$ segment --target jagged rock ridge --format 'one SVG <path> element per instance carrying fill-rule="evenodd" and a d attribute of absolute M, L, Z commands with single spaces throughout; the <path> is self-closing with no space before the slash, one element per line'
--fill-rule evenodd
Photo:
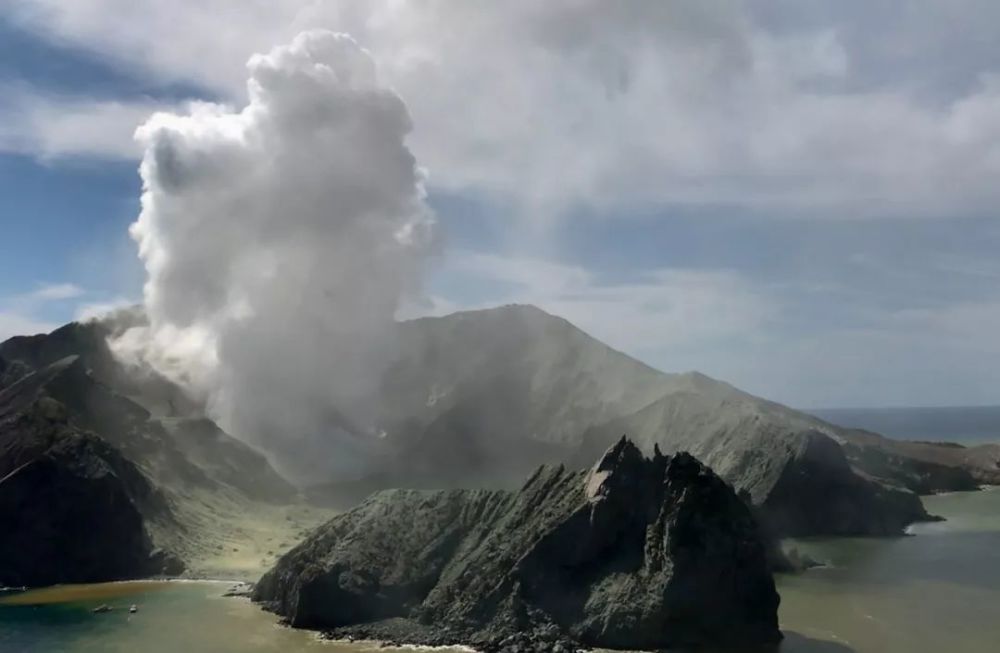
<path fill-rule="evenodd" d="M 465 643 L 490 649 L 517 633 L 534 633 L 544 647 L 566 637 L 585 646 L 643 649 L 684 645 L 773 642 L 780 638 L 776 615 L 778 600 L 767 560 L 767 549 L 750 510 L 726 483 L 688 454 L 644 458 L 636 446 L 622 437 L 589 471 L 571 471 L 561 466 L 540 468 L 519 491 L 456 490 L 444 491 L 392 490 L 378 493 L 354 509 L 331 520 L 285 556 L 259 581 L 254 597 L 299 627 L 337 628 L 382 621 L 397 640 L 421 643 Z M 371 634 L 370 626 L 341 630 L 337 634 Z"/>

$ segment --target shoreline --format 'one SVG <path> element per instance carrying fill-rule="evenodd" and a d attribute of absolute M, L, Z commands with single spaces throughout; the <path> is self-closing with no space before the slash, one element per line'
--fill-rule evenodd
<path fill-rule="evenodd" d="M 830 642 L 856 641 L 857 650 L 866 653 L 883 650 L 923 653 L 948 649 L 912 648 L 910 639 L 901 644 L 906 633 L 898 629 L 898 616 L 931 587 L 964 592 L 956 596 L 965 606 L 981 604 L 985 598 L 959 586 L 921 585 L 912 592 L 908 590 L 910 581 L 897 587 L 882 579 L 873 594 L 855 579 L 845 584 L 838 578 L 845 574 L 856 576 L 851 570 L 853 558 L 849 557 L 835 565 L 796 575 L 776 574 L 775 579 L 782 578 L 778 590 L 782 597 L 781 629 L 790 650 L 816 653 L 827 650 Z M 382 648 L 414 651 L 450 649 L 460 653 L 483 653 L 483 649 L 453 640 L 428 641 L 394 637 L 348 638 L 345 629 L 323 630 L 295 628 L 279 622 L 275 616 L 247 598 L 228 608 L 226 602 L 216 600 L 226 588 L 224 584 L 242 582 L 221 575 L 208 578 L 185 578 L 133 579 L 106 583 L 115 587 L 132 588 L 147 582 L 180 592 L 204 582 L 206 590 L 190 590 L 191 601 L 204 604 L 211 615 L 240 614 L 237 629 L 228 631 L 234 647 L 219 650 L 238 650 L 240 633 L 248 628 L 275 643 L 270 648 L 258 650 L 273 653 L 281 650 L 328 651 L 339 653 L 374 653 Z M 859 560 L 869 559 L 866 551 L 890 552 L 887 544 L 867 543 L 848 543 L 848 553 L 853 557 L 855 547 L 862 556 Z M 989 625 L 974 621 L 968 640 L 981 645 L 990 636 Z M 156 617 L 163 623 L 173 621 L 173 613 L 140 610 L 140 623 Z M 949 504 L 956 507 L 968 505 L 960 497 L 973 498 L 983 492 L 955 491 Z M 962 512 L 946 512 L 951 526 L 941 527 L 961 531 Z M 895 645 L 886 649 L 881 623 L 892 629 Z M 853 617 L 856 604 L 882 621 Z M 938 645 L 933 630 L 924 630 L 920 636 Z M 115 626 L 115 637 L 126 637 L 130 628 Z M 993 506 L 1000 487 L 991 486 L 988 493 L 995 499 L 987 504 Z M 902 539 L 910 541 L 930 539 L 921 532 L 915 537 Z M 94 617 L 94 624 L 109 623 L 100 617 Z M 913 582 L 928 582 L 916 575 Z M 990 650 L 981 646 L 964 650 Z M 862 538 L 830 538 L 837 540 L 856 540 Z M 90 614 L 80 618 L 89 623 Z"/>
<path fill-rule="evenodd" d="M 205 572 L 195 569 L 178 576 L 167 577 L 161 576 L 101 581 L 90 583 L 75 583 L 33 587 L 0 587 L 0 593 L 6 593 L 0 599 L 0 606 L 3 599 L 16 594 L 45 591 L 60 588 L 78 588 L 92 586 L 109 586 L 150 583 L 205 583 L 243 585 L 252 588 L 258 581 L 249 579 L 249 575 L 241 575 L 228 577 L 211 575 L 200 576 Z M 915 525 L 950 521 L 947 517 L 932 515 L 930 519 L 917 521 L 907 527 L 906 531 L 898 535 L 889 535 L 827 536 L 823 535 L 799 537 L 780 538 L 781 542 L 798 542 L 821 541 L 832 539 L 882 539 L 900 537 L 919 537 L 923 533 L 911 533 L 910 529 Z M 1000 484 L 984 484 L 975 489 L 940 492 L 918 496 L 927 498 L 972 495 L 983 492 L 1000 492 Z M 260 575 L 266 573 L 267 569 L 262 569 Z"/>
<path fill-rule="evenodd" d="M 77 584 L 61 584 L 39 587 L 0 588 L 0 607 L 29 606 L 94 601 L 132 595 L 132 590 L 145 591 L 157 591 L 178 584 L 234 585 L 252 588 L 252 583 L 237 580 L 217 579 L 193 579 L 180 577 L 168 578 L 131 579 Z"/>

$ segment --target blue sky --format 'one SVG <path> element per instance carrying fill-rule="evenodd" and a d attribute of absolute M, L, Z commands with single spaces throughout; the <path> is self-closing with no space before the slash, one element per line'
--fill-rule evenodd
<path fill-rule="evenodd" d="M 429 173 L 427 188 L 445 245 L 428 266 L 424 302 L 409 312 L 440 313 L 507 302 L 532 302 L 564 316 L 599 338 L 666 371 L 697 369 L 774 400 L 803 407 L 996 403 L 1000 392 L 1000 218 L 1000 44 L 993 27 L 1000 14 L 990 3 L 918 3 L 904 10 L 894 3 L 691 3 L 665 18 L 641 3 L 610 12 L 591 3 L 552 3 L 553 9 L 465 9 L 424 17 L 401 11 L 381 23 L 352 3 L 304 3 L 295 11 L 270 7 L 251 18 L 233 2 L 178 2 L 169 10 L 150 2 L 16 0 L 0 19 L 0 336 L 48 328 L 105 306 L 140 301 L 144 273 L 126 229 L 139 213 L 138 149 L 130 134 L 152 110 L 181 110 L 188 100 L 245 103 L 243 61 L 308 26 L 347 30 L 372 51 L 382 73 L 408 104 L 413 120 L 412 148 Z M 518 27 L 475 31 L 480 23 Z"/>

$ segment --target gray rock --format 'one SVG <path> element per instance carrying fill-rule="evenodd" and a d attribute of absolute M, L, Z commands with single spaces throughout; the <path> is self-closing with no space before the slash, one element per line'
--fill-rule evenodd
<path fill-rule="evenodd" d="M 295 626 L 334 629 L 334 634 L 424 643 L 466 643 L 488 651 L 574 650 L 577 645 L 645 649 L 684 645 L 775 642 L 780 638 L 776 615 L 778 600 L 767 559 L 768 552 L 750 509 L 723 480 L 688 454 L 644 458 L 637 447 L 623 437 L 588 471 L 572 471 L 562 467 L 542 467 L 517 491 L 458 490 L 444 491 L 391 490 L 374 495 L 358 507 L 333 519 L 279 560 L 257 585 L 253 596 Z"/>
<path fill-rule="evenodd" d="M 184 567 L 175 556 L 154 547 L 147 532 L 140 506 L 153 510 L 159 499 L 140 471 L 105 442 L 60 420 L 52 405 L 42 401 L 0 422 L 0 585 L 39 586 L 55 584 L 105 581 L 180 573 Z"/>

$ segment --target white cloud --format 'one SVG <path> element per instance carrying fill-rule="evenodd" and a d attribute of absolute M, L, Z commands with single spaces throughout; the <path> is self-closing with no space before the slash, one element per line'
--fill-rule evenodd
<path fill-rule="evenodd" d="M 857 83 L 866 72 L 855 58 L 872 54 L 830 26 L 802 26 L 796 31 L 771 29 L 746 2 L 657 3 L 586 0 L 518 1 L 490 3 L 358 1 L 247 2 L 243 0 L 156 2 L 149 0 L 16 0 L 13 17 L 28 28 L 86 47 L 162 79 L 195 81 L 240 100 L 245 56 L 283 41 L 303 27 L 326 26 L 350 32 L 376 54 L 382 76 L 407 99 L 416 124 L 411 143 L 436 188 L 503 194 L 536 223 L 580 205 L 614 208 L 633 203 L 717 203 L 795 215 L 927 215 L 973 213 L 992 208 L 998 200 L 1000 91 L 987 74 L 976 87 L 954 90 L 929 100 L 906 81 L 873 86 Z M 922 33 L 908 24 L 895 36 L 888 24 L 889 40 Z M 54 131 L 57 139 L 72 142 L 76 130 Z M 972 7 L 961 20 L 977 21 Z"/>
<path fill-rule="evenodd" d="M 0 123 L 0 151 L 31 154 L 44 158 L 57 158 L 69 156 L 90 156 L 112 158 L 138 158 L 141 151 L 133 136 L 137 126 L 156 110 L 167 108 L 161 103 L 150 101 L 125 102 L 112 100 L 69 98 L 46 95 L 22 86 L 10 87 L 0 86 L 0 93 L 6 94 L 3 119 Z"/>
<path fill-rule="evenodd" d="M 58 283 L 54 284 L 43 284 L 36 289 L 20 297 L 22 301 L 34 303 L 39 302 L 59 301 L 76 298 L 85 294 L 85 290 L 73 283 Z"/>
<path fill-rule="evenodd" d="M 505 303 L 531 303 L 567 319 L 599 339 L 666 372 L 695 369 L 727 381 L 756 394 L 798 406 L 822 407 L 882 404 L 905 405 L 994 403 L 1000 379 L 1000 346 L 995 335 L 1000 324 L 1000 304 L 994 299 L 949 302 L 934 308 L 860 306 L 826 307 L 833 314 L 851 314 L 848 320 L 827 320 L 797 298 L 806 293 L 821 303 L 842 291 L 791 278 L 777 284 L 755 281 L 729 270 L 659 269 L 626 281 L 603 281 L 582 268 L 535 259 L 455 252 L 444 262 L 443 277 L 463 280 L 465 292 L 476 299 L 463 301 L 456 291 L 437 297 L 419 313 L 432 315 Z"/>
<path fill-rule="evenodd" d="M 583 268 L 533 259 L 460 252 L 451 256 L 444 268 L 448 275 L 491 285 L 500 284 L 506 289 L 491 295 L 487 301 L 462 305 L 451 298 L 442 302 L 450 309 L 483 307 L 500 303 L 530 303 L 567 319 L 599 339 L 644 360 L 668 360 L 687 348 L 710 348 L 763 327 L 780 310 L 775 300 L 766 289 L 754 287 L 735 273 L 727 270 L 661 269 L 648 271 L 639 278 L 626 281 L 603 282 Z M 676 366 L 668 364 L 665 369 L 676 370 Z"/>
<path fill-rule="evenodd" d="M 433 217 L 425 203 L 421 172 L 404 141 L 412 125 L 403 100 L 380 83 L 370 56 L 346 35 L 311 30 L 295 37 L 290 43 L 249 58 L 248 104 L 240 110 L 213 104 L 193 104 L 186 113 L 155 113 L 136 133 L 144 148 L 142 211 L 131 229 L 147 274 L 143 298 L 150 325 L 133 331 L 115 345 L 122 355 L 133 354 L 205 391 L 215 412 L 233 432 L 272 449 L 293 475 L 320 475 L 357 465 L 358 443 L 337 430 L 335 416 L 347 415 L 353 424 L 365 425 L 384 365 L 389 364 L 393 317 L 401 302 L 417 293 L 424 260 L 433 247 Z M 332 441 L 339 443 L 337 458 L 328 455 Z"/>
<path fill-rule="evenodd" d="M 399 92 L 415 122 L 406 144 L 429 170 L 431 188 L 502 199 L 532 225 L 564 217 L 576 206 L 620 216 L 623 204 L 727 204 L 735 217 L 749 210 L 785 217 L 956 216 L 993 213 L 1000 200 L 1000 93 L 995 56 L 969 56 L 987 45 L 998 5 L 982 2 L 926 2 L 868 12 L 869 3 L 835 3 L 857 14 L 856 24 L 825 24 L 816 19 L 836 12 L 818 10 L 779 29 L 754 13 L 761 3 L 713 1 L 684 3 L 571 0 L 491 2 L 293 1 L 14 0 L 10 17 L 40 34 L 79 46 L 158 81 L 195 82 L 242 106 L 246 56 L 286 41 L 304 27 L 329 27 L 350 32 L 376 56 L 381 80 Z M 853 326 L 814 324 L 792 326 L 780 292 L 725 271 L 661 270 L 627 282 L 608 282 L 586 269 L 523 259 L 466 255 L 449 269 L 502 281 L 511 290 L 489 301 L 530 301 L 563 315 L 600 337 L 665 369 L 699 368 L 766 395 L 806 404 L 864 403 L 857 399 L 920 391 L 919 403 L 950 387 L 959 396 L 983 396 L 1000 383 L 992 328 L 1000 322 L 990 299 L 931 310 L 879 311 Z M 130 128 L 151 106 L 47 98 L 34 106 L 39 119 L 0 131 L 0 141 L 54 156 L 77 152 L 133 156 Z M 441 312 L 474 303 L 440 295 L 409 311 Z M 925 49 L 933 55 L 936 78 L 921 77 L 926 67 L 901 64 Z M 861 369 L 872 377 L 859 383 Z"/>
<path fill-rule="evenodd" d="M 23 293 L 0 298 L 0 341 L 16 335 L 31 335 L 50 332 L 60 324 L 39 316 L 46 313 L 46 308 L 54 305 L 59 306 L 86 295 L 86 291 L 77 285 L 65 282 L 39 284 L 35 289 Z"/>
<path fill-rule="evenodd" d="M 995 335 L 1000 324 L 1000 303 L 986 298 L 979 302 L 960 302 L 932 309 L 872 310 L 866 325 L 817 325 L 813 330 L 775 333 L 735 360 L 705 357 L 704 365 L 725 371 L 725 379 L 764 395 L 799 406 L 818 407 L 890 405 L 995 405 L 1000 382 L 1000 350 Z"/>

